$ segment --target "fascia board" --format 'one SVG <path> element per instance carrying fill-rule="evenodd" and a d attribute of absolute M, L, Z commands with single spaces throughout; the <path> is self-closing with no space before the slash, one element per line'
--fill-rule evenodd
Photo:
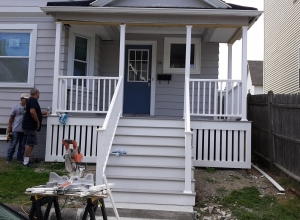
<path fill-rule="evenodd" d="M 72 12 L 85 13 L 83 12 L 90 13 L 113 13 L 136 14 L 162 14 L 185 15 L 211 15 L 236 16 L 249 17 L 249 16 L 253 17 L 260 16 L 264 11 L 244 10 L 235 10 L 213 9 L 193 9 L 161 8 L 133 8 L 127 7 L 129 8 L 121 7 L 74 7 L 60 6 L 62 7 L 56 6 L 45 6 L 40 9 L 46 13 L 57 12 Z"/>

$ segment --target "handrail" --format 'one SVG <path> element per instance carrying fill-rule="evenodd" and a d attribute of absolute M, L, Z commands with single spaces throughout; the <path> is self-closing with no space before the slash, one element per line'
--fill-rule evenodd
<path fill-rule="evenodd" d="M 189 89 L 190 91 L 189 84 L 189 77 L 186 77 L 185 80 L 185 132 L 191 132 L 190 121 L 190 93 Z"/>
<path fill-rule="evenodd" d="M 233 82 L 239 83 L 237 82 L 242 82 L 242 80 L 226 79 L 190 79 L 192 78 L 188 79 L 192 82 L 194 81 L 195 82 L 231 82 L 235 83 Z"/>
<path fill-rule="evenodd" d="M 117 127 L 119 119 L 121 115 L 123 103 L 122 104 L 123 92 L 123 77 L 119 77 L 119 80 L 114 94 L 102 127 L 97 129 L 99 133 L 98 138 L 97 164 L 96 177 L 96 183 L 101 185 L 106 168 L 110 152 Z"/>
<path fill-rule="evenodd" d="M 110 105 L 109 109 L 105 118 L 105 120 L 102 127 L 97 129 L 98 131 L 102 130 L 106 130 L 108 126 L 108 124 L 110 121 L 112 114 L 112 112 L 115 107 L 117 98 L 119 94 L 121 85 L 123 80 L 123 77 L 120 77 L 113 97 Z"/>

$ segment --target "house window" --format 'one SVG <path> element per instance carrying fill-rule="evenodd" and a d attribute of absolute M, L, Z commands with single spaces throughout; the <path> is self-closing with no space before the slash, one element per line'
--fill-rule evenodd
<path fill-rule="evenodd" d="M 74 63 L 74 71 L 73 75 L 76 76 L 86 76 L 87 74 L 87 61 L 88 43 L 88 39 L 83 37 L 75 36 L 75 44 Z"/>
<path fill-rule="evenodd" d="M 37 25 L 10 25 L 2 24 L 0 27 L 0 66 L 1 64 L 0 73 L 0 87 L 34 87 L 35 63 L 36 49 L 37 29 Z"/>
<path fill-rule="evenodd" d="M 186 39 L 184 38 L 165 38 L 164 41 L 164 57 L 163 72 L 166 73 L 184 73 L 185 71 L 186 46 Z M 190 65 L 191 73 L 194 74 L 200 73 L 200 43 L 201 45 L 200 39 L 192 39 L 191 46 L 191 52 Z"/>
<path fill-rule="evenodd" d="M 88 32 L 84 33 L 84 30 L 78 29 L 70 29 L 69 39 L 68 58 L 68 69 L 67 74 L 70 76 L 93 76 L 94 74 L 95 40 L 95 35 L 94 33 L 90 33 Z M 82 81 L 80 80 L 79 84 Z"/>

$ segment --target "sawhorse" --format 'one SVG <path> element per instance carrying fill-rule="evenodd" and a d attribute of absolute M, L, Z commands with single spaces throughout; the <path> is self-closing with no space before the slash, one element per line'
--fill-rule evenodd
<path fill-rule="evenodd" d="M 42 195 L 43 196 L 33 195 L 35 196 L 31 196 L 30 200 L 32 201 L 32 205 L 30 210 L 29 217 L 30 220 L 34 220 L 36 216 L 36 220 L 47 220 L 49 216 L 50 210 L 52 206 L 52 202 L 54 204 L 56 219 L 57 220 L 62 220 L 61 213 L 61 209 L 60 211 L 58 200 L 58 196 L 52 196 L 46 195 L 48 196 Z M 107 215 L 105 207 L 104 199 L 103 198 L 99 198 L 95 197 L 97 198 L 87 198 L 87 202 L 82 219 L 82 220 L 86 220 L 89 213 L 90 220 L 96 220 L 95 214 L 97 210 L 99 204 L 100 204 L 103 220 L 107 220 Z M 47 207 L 44 216 L 43 215 L 41 209 L 42 206 L 47 204 Z"/>

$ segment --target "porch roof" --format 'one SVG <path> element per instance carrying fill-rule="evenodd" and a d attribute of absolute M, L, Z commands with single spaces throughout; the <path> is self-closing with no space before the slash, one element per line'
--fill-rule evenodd
<path fill-rule="evenodd" d="M 187 25 L 191 25 L 196 28 L 203 30 L 201 38 L 203 42 L 233 43 L 237 40 L 241 38 L 241 27 L 246 26 L 251 27 L 263 12 L 253 8 L 230 4 L 225 8 L 217 8 L 211 5 L 204 3 L 211 8 L 184 7 L 168 6 L 160 5 L 156 6 L 126 6 L 118 7 L 111 5 L 96 7 L 91 7 L 92 0 L 88 1 L 48 2 L 47 7 L 40 7 L 45 13 L 53 16 L 56 20 L 68 25 L 81 25 L 114 26 L 118 26 L 123 23 L 130 27 L 136 28 L 143 27 L 165 27 L 167 35 L 170 28 L 179 27 L 184 27 Z M 154 34 L 153 29 L 149 29 L 149 34 Z M 184 29 L 181 34 L 185 34 Z M 105 28 L 100 29 L 105 31 Z M 102 34 L 107 36 L 107 33 Z M 204 0 L 202 3 L 208 1 Z"/>

